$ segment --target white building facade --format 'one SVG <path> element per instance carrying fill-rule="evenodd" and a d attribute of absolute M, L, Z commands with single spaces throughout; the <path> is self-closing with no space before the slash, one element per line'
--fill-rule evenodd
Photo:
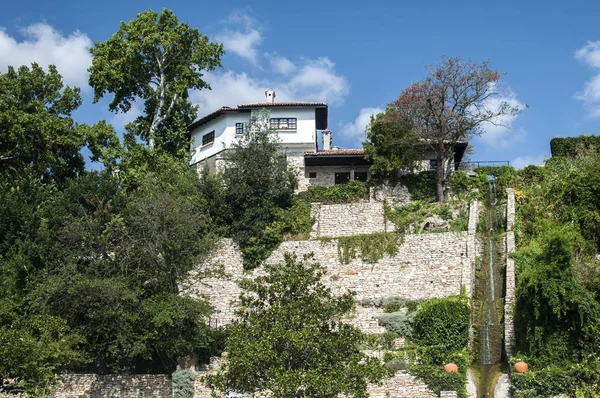
<path fill-rule="evenodd" d="M 365 159 L 363 149 L 342 149 L 332 146 L 331 132 L 327 130 L 328 118 L 328 104 L 323 102 L 275 102 L 275 91 L 266 90 L 266 102 L 242 104 L 234 108 L 224 107 L 201 118 L 188 127 L 191 141 L 192 157 L 190 164 L 199 170 L 206 166 L 213 172 L 219 169 L 223 161 L 223 153 L 243 134 L 245 127 L 254 112 L 268 110 L 270 128 L 276 131 L 289 163 L 293 166 L 297 173 L 300 191 L 305 190 L 311 185 L 329 186 L 355 180 L 365 181 L 371 177 L 369 169 L 371 162 Z M 466 142 L 455 147 L 455 162 L 461 160 L 466 146 Z M 423 163 L 424 169 L 434 168 L 427 153 Z M 317 140 L 319 130 L 322 130 L 323 146 L 319 151 Z"/>

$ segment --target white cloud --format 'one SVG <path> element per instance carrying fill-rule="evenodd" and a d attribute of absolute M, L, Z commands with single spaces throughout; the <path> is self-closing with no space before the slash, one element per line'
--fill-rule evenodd
<path fill-rule="evenodd" d="M 589 41 L 586 45 L 575 52 L 575 58 L 591 68 L 595 70 L 596 75 L 586 82 L 582 92 L 578 93 L 575 97 L 583 101 L 590 110 L 590 115 L 594 117 L 600 116 L 600 41 L 593 42 Z"/>
<path fill-rule="evenodd" d="M 514 123 L 520 114 L 515 115 L 505 115 L 497 117 L 493 122 L 487 122 L 482 125 L 483 132 L 481 136 L 474 138 L 479 142 L 487 146 L 498 148 L 506 148 L 517 142 L 523 141 L 525 134 L 525 130 L 514 128 Z M 510 89 L 500 95 L 489 100 L 483 107 L 490 109 L 498 109 L 503 103 L 507 103 L 510 108 L 517 108 L 523 111 L 527 106 L 519 101 L 515 92 Z"/>
<path fill-rule="evenodd" d="M 298 70 L 291 78 L 287 86 L 288 90 L 295 95 L 297 100 L 303 99 L 315 101 L 325 101 L 334 104 L 342 103 L 345 97 L 349 92 L 350 86 L 346 78 L 338 74 L 335 70 L 335 64 L 325 56 L 314 60 L 305 59 L 302 66 Z"/>
<path fill-rule="evenodd" d="M 242 30 L 237 30 L 230 28 L 225 29 L 224 31 L 216 35 L 215 40 L 223 43 L 226 51 L 234 53 L 241 57 L 250 61 L 253 65 L 257 65 L 258 61 L 258 47 L 263 40 L 261 30 L 257 25 L 256 21 L 247 15 L 239 13 L 232 13 L 226 22 L 229 25 L 234 25 Z"/>
<path fill-rule="evenodd" d="M 48 24 L 40 23 L 32 25 L 22 30 L 23 40 L 19 41 L 0 28 L 0 70 L 5 72 L 10 64 L 16 68 L 22 65 L 29 65 L 33 62 L 37 62 L 41 67 L 46 67 L 50 64 L 55 64 L 65 83 L 69 85 L 81 87 L 83 89 L 89 89 L 87 68 L 91 65 L 91 56 L 89 52 L 92 42 L 88 36 L 78 31 L 67 36 L 63 35 Z"/>
<path fill-rule="evenodd" d="M 296 70 L 294 63 L 285 57 L 274 55 L 266 54 L 269 60 L 274 71 L 281 74 L 286 75 L 290 74 Z"/>
<path fill-rule="evenodd" d="M 364 139 L 365 135 L 366 127 L 369 125 L 371 116 L 380 113 L 384 111 L 384 109 L 375 107 L 376 108 L 364 108 L 360 109 L 359 113 L 355 120 L 352 122 L 347 123 L 343 125 L 341 133 L 344 136 L 348 138 L 357 138 Z"/>
<path fill-rule="evenodd" d="M 218 72 L 212 72 L 205 75 L 205 79 L 211 86 L 212 90 L 192 91 L 190 95 L 191 100 L 200 106 L 199 116 L 209 113 L 223 106 L 234 106 L 244 103 L 265 101 L 265 89 L 272 89 L 276 91 L 276 101 L 323 101 L 332 104 L 338 104 L 342 102 L 349 91 L 349 85 L 346 78 L 337 73 L 332 62 L 325 58 L 320 58 L 316 60 L 303 59 L 301 65 L 294 65 L 294 73 L 279 77 L 271 76 L 267 79 L 253 77 L 245 73 L 237 73 L 232 71 Z"/>
<path fill-rule="evenodd" d="M 524 156 L 520 156 L 516 158 L 511 162 L 511 166 L 517 169 L 521 169 L 529 165 L 543 165 L 545 160 L 545 155 L 526 155 Z"/>

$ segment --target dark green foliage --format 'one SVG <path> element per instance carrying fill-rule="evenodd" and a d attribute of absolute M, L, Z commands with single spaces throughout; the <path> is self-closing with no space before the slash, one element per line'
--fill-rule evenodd
<path fill-rule="evenodd" d="M 248 269 L 257 267 L 279 244 L 282 238 L 278 233 L 267 229 L 277 219 L 278 209 L 285 209 L 292 206 L 292 200 L 297 181 L 294 172 L 290 169 L 285 157 L 280 151 L 280 145 L 270 128 L 268 114 L 253 114 L 242 135 L 225 154 L 226 166 L 222 173 L 223 184 L 227 187 L 225 197 L 231 222 L 230 234 L 243 251 L 244 267 Z"/>
<path fill-rule="evenodd" d="M 553 138 L 550 142 L 550 148 L 552 157 L 567 157 L 572 158 L 589 155 L 597 155 L 600 151 L 600 136 L 593 135 L 581 135 L 577 137 Z"/>
<path fill-rule="evenodd" d="M 85 145 L 84 135 L 71 118 L 71 114 L 81 105 L 80 89 L 63 86 L 62 78 L 54 66 L 50 65 L 47 73 L 37 64 L 33 63 L 31 67 L 23 66 L 16 70 L 10 65 L 6 74 L 0 74 L 0 177 L 7 179 L 21 178 L 26 174 L 34 178 L 41 178 L 46 182 L 53 181 L 61 185 L 69 178 L 73 177 L 84 169 L 84 159 L 79 150 Z"/>
<path fill-rule="evenodd" d="M 83 342 L 83 338 L 70 330 L 63 318 L 46 315 L 34 315 L 27 317 L 19 317 L 6 324 L 4 318 L 0 324 L 0 374 L 3 379 L 17 379 L 17 387 L 19 391 L 24 392 L 33 397 L 47 396 L 51 393 L 55 378 L 55 373 L 63 367 L 86 362 L 87 358 L 79 348 L 79 344 Z M 5 305 L 2 300 L 0 304 Z"/>
<path fill-rule="evenodd" d="M 515 328 L 519 352 L 513 360 L 522 359 L 530 365 L 530 372 L 511 375 L 514 396 L 521 397 L 546 396 L 564 394 L 580 397 L 596 397 L 598 392 L 592 388 L 600 378 L 600 366 L 597 361 L 600 344 L 600 314 L 598 266 L 596 255 L 600 240 L 600 204 L 598 194 L 600 159 L 590 152 L 594 143 L 574 139 L 561 142 L 569 145 L 566 150 L 575 152 L 550 158 L 543 167 L 526 168 L 518 173 L 516 182 L 521 185 L 515 191 L 517 202 L 516 236 L 518 240 L 518 249 L 514 257 L 517 267 L 517 283 L 515 309 Z M 585 152 L 574 153 L 580 148 Z"/>
<path fill-rule="evenodd" d="M 467 297 L 462 295 L 440 299 L 434 298 L 420 304 L 414 317 L 412 338 L 416 345 L 407 349 L 409 355 L 416 361 L 409 369 L 410 373 L 423 379 L 430 389 L 437 393 L 443 390 L 456 390 L 460 397 L 466 398 L 466 373 L 469 363 L 467 348 L 469 338 L 470 310 Z M 446 373 L 443 366 L 448 363 L 453 363 L 457 364 L 459 371 L 455 373 Z"/>
<path fill-rule="evenodd" d="M 391 313 L 399 311 L 402 307 L 400 303 L 396 302 L 390 302 L 384 306 L 384 313 Z"/>
<path fill-rule="evenodd" d="M 284 209 L 277 209 L 276 219 L 269 228 L 273 230 L 286 240 L 300 240 L 307 239 L 311 231 L 314 220 L 311 216 L 311 204 L 298 199 L 297 197 L 293 197 L 291 203 L 291 207 Z"/>
<path fill-rule="evenodd" d="M 426 171 L 418 173 L 408 173 L 403 175 L 398 178 L 398 182 L 402 185 L 406 186 L 410 194 L 413 201 L 432 202 L 436 200 L 436 193 L 437 173 L 430 171 Z"/>
<path fill-rule="evenodd" d="M 321 265 L 305 261 L 298 261 L 289 254 L 283 264 L 265 265 L 266 275 L 241 283 L 245 291 L 240 297 L 239 320 L 232 325 L 230 336 L 226 343 L 227 361 L 216 375 L 207 378 L 210 386 L 222 392 L 229 390 L 247 394 L 270 390 L 274 397 L 336 397 L 341 393 L 365 398 L 367 383 L 380 381 L 388 372 L 377 359 L 368 357 L 359 350 L 359 345 L 364 342 L 365 336 L 357 329 L 343 322 L 343 317 L 354 308 L 354 297 L 350 292 L 337 297 L 320 282 L 325 273 Z"/>
<path fill-rule="evenodd" d="M 409 372 L 413 375 L 421 378 L 434 393 L 438 394 L 442 391 L 457 391 L 459 398 L 467 398 L 466 383 L 466 375 L 469 364 L 469 356 L 466 349 L 449 353 L 438 357 L 437 355 L 431 356 L 431 350 L 421 348 L 417 350 L 417 355 L 420 360 L 420 363 L 409 367 Z M 458 367 L 459 371 L 455 373 L 447 373 L 444 368 L 445 363 L 455 363 Z"/>
<path fill-rule="evenodd" d="M 520 350 L 531 355 L 543 357 L 552 362 L 576 361 L 587 352 L 593 352 L 600 344 L 600 304 L 595 299 L 592 293 L 576 282 L 572 267 L 574 232 L 571 226 L 553 226 L 540 238 L 541 248 L 520 249 L 516 258 L 519 268 L 515 308 L 515 327 Z"/>
<path fill-rule="evenodd" d="M 411 170 L 415 169 L 418 161 L 422 160 L 425 147 L 418 144 L 420 137 L 411 120 L 407 117 L 403 117 L 395 109 L 388 109 L 383 113 L 371 116 L 371 120 L 366 132 L 366 139 L 362 144 L 365 151 L 365 158 L 371 160 L 372 164 L 370 168 L 371 173 L 380 175 L 395 174 L 402 170 Z"/>
<path fill-rule="evenodd" d="M 380 232 L 381 233 L 364 234 L 341 237 L 337 238 L 338 242 L 338 255 L 339 259 L 342 264 L 348 264 L 359 255 L 363 262 L 370 263 L 377 263 L 384 255 L 393 256 L 397 254 L 399 246 L 402 244 L 404 238 L 401 234 Z"/>
<path fill-rule="evenodd" d="M 337 184 L 330 187 L 310 186 L 306 191 L 299 193 L 298 197 L 302 200 L 308 203 L 313 203 L 317 202 L 325 204 L 331 204 L 350 203 L 368 199 L 369 195 L 369 188 L 367 184 L 360 181 L 351 181 L 346 184 Z"/>
<path fill-rule="evenodd" d="M 420 345 L 444 347 L 446 351 L 460 350 L 466 347 L 468 343 L 470 316 L 470 309 L 466 297 L 462 296 L 458 296 L 441 299 L 430 299 L 420 304 L 416 313 L 413 323 L 415 342 Z"/>

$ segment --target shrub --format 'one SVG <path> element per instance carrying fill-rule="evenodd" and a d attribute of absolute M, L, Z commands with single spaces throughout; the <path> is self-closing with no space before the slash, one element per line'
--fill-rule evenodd
<path fill-rule="evenodd" d="M 367 184 L 360 181 L 351 181 L 346 184 L 337 184 L 330 187 L 314 186 L 309 187 L 307 191 L 301 192 L 297 195 L 300 199 L 308 203 L 319 202 L 325 204 L 335 204 L 350 203 L 369 199 L 369 188 Z"/>
<path fill-rule="evenodd" d="M 388 332 L 392 332 L 402 337 L 410 337 L 413 333 L 412 327 L 412 323 L 414 316 L 413 312 L 408 314 L 406 310 L 382 314 L 377 317 L 379 324 L 385 328 Z"/>
<path fill-rule="evenodd" d="M 437 173 L 428 171 L 417 173 L 410 173 L 402 175 L 398 178 L 398 182 L 403 185 L 406 186 L 411 196 L 411 200 L 417 200 L 427 202 L 432 202 L 436 200 L 436 195 Z"/>
<path fill-rule="evenodd" d="M 581 135 L 578 137 L 553 138 L 550 142 L 551 153 L 552 157 L 572 157 L 583 156 L 589 154 L 595 154 L 599 152 L 600 148 L 600 136 L 593 135 Z"/>
<path fill-rule="evenodd" d="M 386 304 L 384 308 L 384 313 L 392 313 L 400 311 L 400 310 L 402 307 L 400 303 L 396 302 L 391 302 L 387 304 Z"/>
<path fill-rule="evenodd" d="M 414 338 L 418 345 L 443 347 L 446 350 L 460 350 L 467 346 L 469 337 L 470 309 L 465 296 L 454 296 L 440 299 L 436 298 L 425 301 L 418 308 L 413 322 Z"/>
<path fill-rule="evenodd" d="M 182 369 L 178 368 L 172 375 L 172 379 L 173 397 L 180 398 L 190 398 L 194 396 L 195 390 L 194 385 L 197 374 L 197 372 L 190 368 L 186 369 Z"/>

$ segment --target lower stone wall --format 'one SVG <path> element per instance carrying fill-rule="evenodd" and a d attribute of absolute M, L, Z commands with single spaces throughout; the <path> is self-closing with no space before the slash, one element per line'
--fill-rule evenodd
<path fill-rule="evenodd" d="M 401 371 L 396 373 L 393 377 L 383 380 L 380 385 L 368 384 L 368 391 L 370 398 L 435 398 L 438 396 L 431 391 L 423 381 L 405 372 Z M 215 358 L 213 362 L 203 371 L 199 373 L 195 383 L 195 391 L 194 398 L 210 398 L 214 397 L 210 389 L 205 386 L 203 379 L 206 375 L 210 374 L 221 366 L 223 359 L 219 358 Z M 449 398 L 456 397 L 456 391 L 446 392 L 445 397 Z M 242 398 L 249 398 L 251 395 L 243 395 Z M 224 398 L 224 395 L 217 395 L 218 398 Z M 261 397 L 268 397 L 268 395 L 261 395 Z"/>
<path fill-rule="evenodd" d="M 368 303 L 374 303 L 386 297 L 400 297 L 408 299 L 426 299 L 460 294 L 462 285 L 468 286 L 472 284 L 472 264 L 476 253 L 467 253 L 467 243 L 469 236 L 467 232 L 445 233 L 405 235 L 405 240 L 394 257 L 384 256 L 377 264 L 365 263 L 359 258 L 353 260 L 348 264 L 343 264 L 339 261 L 337 240 L 325 241 L 316 240 L 296 241 L 286 241 L 267 259 L 268 263 L 276 264 L 282 262 L 285 253 L 296 253 L 300 259 L 305 254 L 313 253 L 314 259 L 326 268 L 327 272 L 324 282 L 336 294 L 341 294 L 349 290 L 356 291 L 357 309 L 357 318 L 348 321 L 368 333 L 380 333 L 384 331 L 377 324 L 376 317 L 381 310 Z M 207 278 L 195 284 L 193 277 L 182 288 L 183 293 L 195 297 L 207 297 L 215 309 L 212 322 L 220 326 L 228 324 L 233 320 L 237 299 L 241 291 L 237 282 L 246 277 L 252 278 L 264 273 L 261 267 L 248 273 L 243 270 L 241 254 L 231 241 L 225 238 L 211 260 L 223 265 L 228 277 L 222 278 Z"/>
<path fill-rule="evenodd" d="M 58 376 L 60 381 L 53 396 L 55 398 L 76 398 L 80 397 L 97 398 L 112 398 L 147 397 L 152 396 L 160 398 L 172 397 L 172 383 L 169 375 L 108 375 L 86 374 L 67 374 Z"/>

